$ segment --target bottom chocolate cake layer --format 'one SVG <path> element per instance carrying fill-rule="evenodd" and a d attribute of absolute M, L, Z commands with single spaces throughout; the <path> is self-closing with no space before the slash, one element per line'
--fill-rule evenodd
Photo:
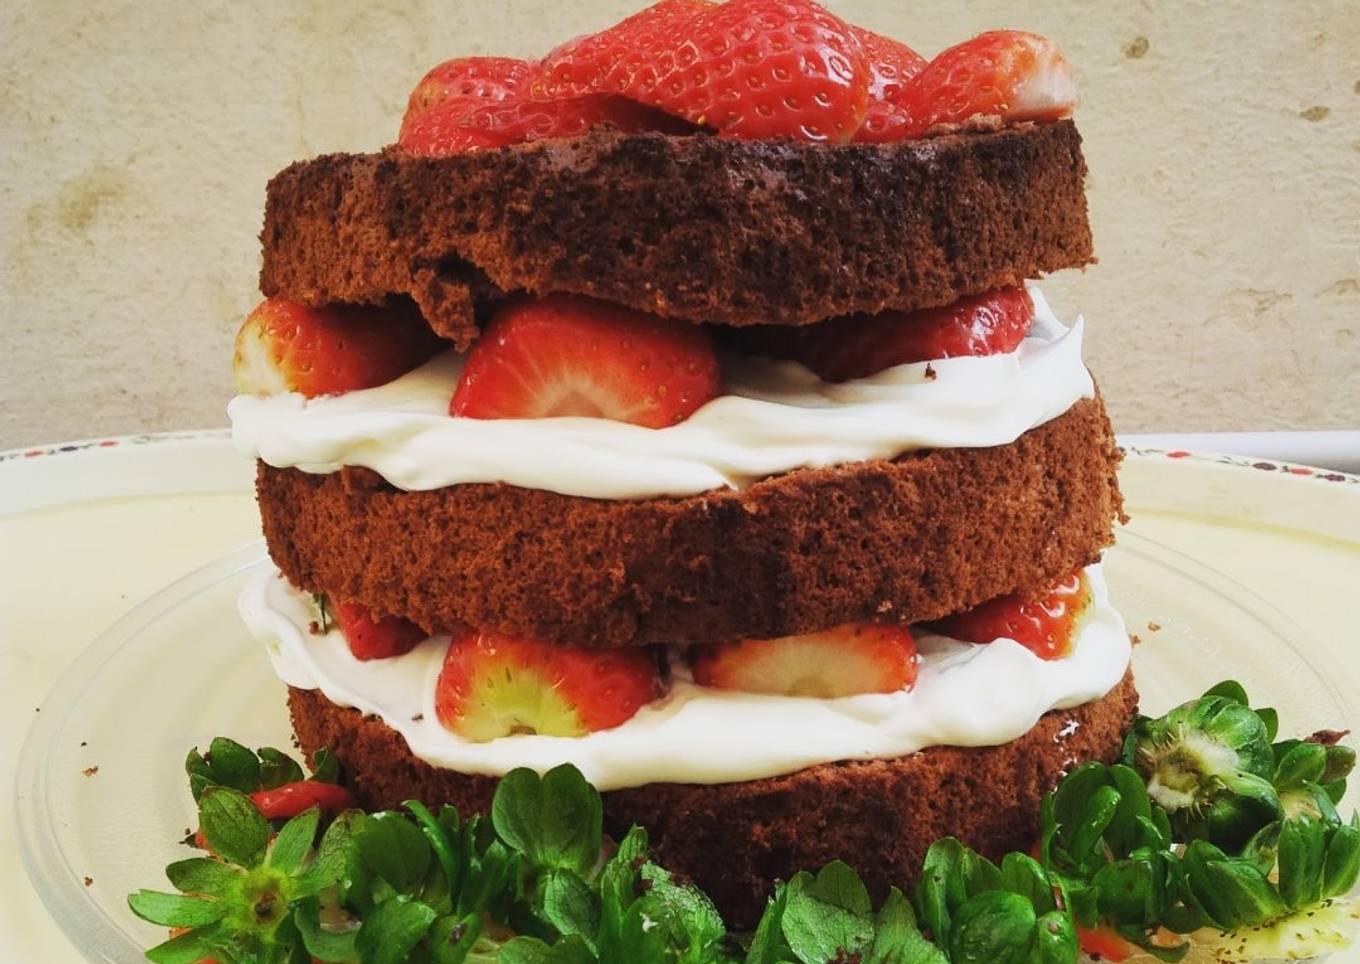
<path fill-rule="evenodd" d="M 773 882 L 841 858 L 859 871 L 877 900 L 890 885 L 909 886 L 931 842 L 952 834 L 994 860 L 1009 850 L 1028 850 L 1037 836 L 1040 800 L 1074 764 L 1088 760 L 1113 761 L 1134 716 L 1138 698 L 1130 673 L 1105 697 L 1079 707 L 1046 713 L 1027 734 L 1007 744 L 985 748 L 934 747 L 899 759 L 824 764 L 779 777 L 719 785 L 653 784 L 603 794 L 605 829 L 618 838 L 635 822 L 648 828 L 656 861 L 697 883 L 711 895 L 730 927 L 751 928 L 763 910 Z M 436 768 L 414 757 L 401 736 L 378 719 L 331 703 L 321 692 L 290 688 L 289 704 L 298 743 L 309 754 L 328 746 L 341 762 L 356 798 L 366 807 L 397 807 L 406 799 L 453 804 L 464 812 L 488 810 L 497 779 Z"/>
<path fill-rule="evenodd" d="M 320 475 L 259 464 L 258 493 L 264 532 L 272 558 L 294 586 L 410 619 L 433 633 L 466 625 L 566 645 L 701 643 L 791 635 L 855 621 L 922 623 L 1015 591 L 1035 596 L 1092 561 L 1113 541 L 1112 524 L 1122 511 L 1115 473 L 1121 456 L 1099 397 L 1078 401 L 1070 410 L 1004 446 L 916 451 L 895 459 L 789 472 L 739 491 L 720 490 L 681 499 L 599 500 L 493 484 L 467 484 L 429 491 L 399 491 L 365 468 Z"/>

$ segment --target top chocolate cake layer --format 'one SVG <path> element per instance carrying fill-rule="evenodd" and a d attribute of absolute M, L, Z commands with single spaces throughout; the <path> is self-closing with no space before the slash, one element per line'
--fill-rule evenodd
<path fill-rule="evenodd" d="M 833 146 L 609 132 L 433 159 L 402 154 L 330 155 L 292 165 L 269 182 L 263 234 L 262 292 L 312 305 L 336 302 L 377 303 L 392 295 L 411 295 L 435 329 L 463 349 L 476 337 L 478 313 L 515 291 L 583 293 L 668 317 L 740 326 L 763 324 L 800 325 L 855 312 L 921 308 L 1093 261 L 1079 133 L 1069 120 L 890 144 Z"/>

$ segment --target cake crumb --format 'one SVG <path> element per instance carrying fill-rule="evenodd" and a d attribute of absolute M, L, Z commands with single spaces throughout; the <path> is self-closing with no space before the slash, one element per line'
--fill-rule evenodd
<path fill-rule="evenodd" d="M 934 381 L 937 377 L 937 373 L 932 364 L 927 363 L 924 373 L 924 376 L 927 381 Z"/>
<path fill-rule="evenodd" d="M 89 777 L 96 775 L 99 771 L 99 767 L 96 765 L 85 768 L 82 772 L 84 776 Z"/>
<path fill-rule="evenodd" d="M 411 722 L 419 722 L 423 721 L 424 717 L 423 712 L 418 712 L 411 717 Z"/>
<path fill-rule="evenodd" d="M 1130 634 L 1130 638 L 1132 645 L 1136 646 L 1141 644 L 1142 640 L 1140 636 L 1136 634 Z"/>
<path fill-rule="evenodd" d="M 1147 624 L 1147 629 L 1152 632 L 1156 632 L 1160 631 L 1162 627 L 1160 623 L 1149 621 Z"/>
<path fill-rule="evenodd" d="M 308 630 L 311 635 L 322 635 L 320 624 L 315 620 L 308 623 Z"/>
<path fill-rule="evenodd" d="M 93 883 L 93 878 L 87 875 L 83 877 L 83 882 L 85 887 L 90 887 Z"/>
<path fill-rule="evenodd" d="M 1336 744 L 1350 734 L 1350 730 L 1337 730 L 1325 729 L 1320 730 L 1305 738 L 1305 742 L 1313 743 L 1329 747 Z"/>
<path fill-rule="evenodd" d="M 81 741 L 80 746 L 83 748 L 88 746 L 88 745 L 87 741 Z"/>

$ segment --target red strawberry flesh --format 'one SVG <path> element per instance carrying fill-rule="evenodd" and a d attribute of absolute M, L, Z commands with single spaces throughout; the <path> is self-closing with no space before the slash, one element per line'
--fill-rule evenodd
<path fill-rule="evenodd" d="M 408 620 L 395 616 L 375 617 L 370 610 L 358 603 L 342 602 L 335 608 L 336 619 L 353 655 L 360 660 L 384 659 L 405 654 L 429 636 L 423 629 Z"/>
<path fill-rule="evenodd" d="M 1069 115 L 1076 105 L 1077 95 L 1073 70 L 1058 46 L 1047 38 L 1020 31 L 996 31 L 983 34 L 940 53 L 908 83 L 896 102 L 912 118 L 903 136 L 919 136 L 939 124 L 959 125 L 978 118 L 993 118 L 1003 122 L 1048 121 Z"/>
<path fill-rule="evenodd" d="M 828 381 L 844 381 L 868 376 L 898 365 L 964 356 L 978 356 L 1015 351 L 1033 324 L 1034 304 L 1026 289 L 1016 288 L 999 289 L 965 298 L 945 307 L 910 312 L 886 311 L 878 314 L 850 316 L 805 327 L 756 334 L 753 344 L 768 353 L 797 360 Z"/>
<path fill-rule="evenodd" d="M 408 126 L 404 126 L 398 144 L 406 153 L 434 157 L 452 155 L 475 150 L 496 148 L 550 138 L 576 137 L 592 130 L 605 129 L 627 132 L 659 131 L 667 133 L 684 133 L 688 125 L 657 110 L 617 96 L 592 94 L 544 102 L 534 101 L 521 93 L 497 102 L 468 98 L 452 98 L 419 116 Z"/>
<path fill-rule="evenodd" d="M 858 38 L 847 24 L 810 0 L 735 0 L 714 6 L 673 0 L 654 6 L 601 33 L 560 46 L 544 60 L 542 77 L 531 87 L 537 97 L 552 98 L 595 91 L 616 93 L 717 131 L 720 135 L 744 138 L 780 138 L 838 143 L 850 140 L 859 127 L 868 102 L 869 75 Z"/>
<path fill-rule="evenodd" d="M 450 404 L 451 415 L 475 418 L 601 417 L 653 428 L 664 428 L 682 421 L 719 393 L 719 370 L 709 334 L 699 326 L 668 320 L 581 296 L 553 295 L 540 299 L 525 300 L 498 312 L 471 351 Z"/>
<path fill-rule="evenodd" d="M 381 307 L 335 305 L 316 309 L 280 298 L 268 298 L 248 316 L 237 335 L 233 365 L 239 391 L 248 394 L 273 394 L 292 390 L 308 397 L 340 393 L 384 384 L 418 366 L 447 344 L 436 336 L 413 305 L 404 301 Z"/>
<path fill-rule="evenodd" d="M 1080 627 L 1080 619 L 1090 603 L 1090 588 L 1080 571 L 1055 586 L 1040 598 L 1031 600 L 1017 594 L 998 597 L 970 610 L 949 617 L 933 624 L 934 630 L 950 637 L 974 643 L 987 643 L 1003 638 L 1012 639 L 1044 659 L 1060 659 L 1070 654 Z"/>
<path fill-rule="evenodd" d="M 506 57 L 468 57 L 446 61 L 431 69 L 419 82 L 411 93 L 401 127 L 401 140 L 416 121 L 435 107 L 450 100 L 458 100 L 470 107 L 478 103 L 492 103 L 504 101 L 533 77 L 536 67 L 528 62 Z"/>
<path fill-rule="evenodd" d="M 733 643 L 691 647 L 690 656 L 694 680 L 701 686 L 777 695 L 833 698 L 866 693 L 889 693 L 911 688 L 917 676 L 916 649 L 909 630 L 902 626 L 868 624 L 841 626 L 819 632 L 766 640 L 744 640 Z"/>
<path fill-rule="evenodd" d="M 485 741 L 518 734 L 575 737 L 620 725 L 661 694 L 661 680 L 655 656 L 645 647 L 591 648 L 557 646 L 496 633 L 469 630 L 453 637 L 436 685 L 435 702 L 438 719 L 447 728 L 473 741 Z"/>

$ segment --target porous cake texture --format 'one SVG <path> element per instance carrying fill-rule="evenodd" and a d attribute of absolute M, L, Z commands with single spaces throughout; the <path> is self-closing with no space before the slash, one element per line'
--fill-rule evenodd
<path fill-rule="evenodd" d="M 578 138 L 434 158 L 402 154 L 330 155 L 292 165 L 272 180 L 267 191 L 261 282 L 262 293 L 316 306 L 334 302 L 379 303 L 394 293 L 414 297 L 433 328 L 463 350 L 475 339 L 479 318 L 508 292 L 585 294 L 671 318 L 726 325 L 804 325 L 839 315 L 934 306 L 1093 261 L 1079 133 L 1069 120 L 890 144 L 830 146 L 803 143 L 597 132 Z"/>

